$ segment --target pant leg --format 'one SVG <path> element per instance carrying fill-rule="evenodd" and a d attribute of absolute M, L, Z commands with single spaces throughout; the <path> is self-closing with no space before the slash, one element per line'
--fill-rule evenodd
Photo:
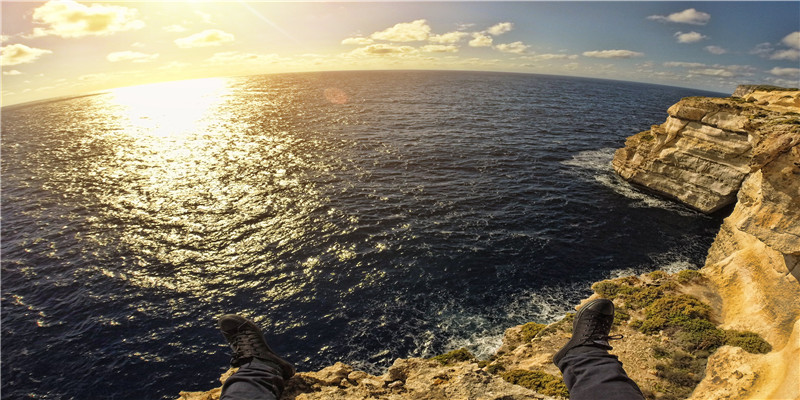
<path fill-rule="evenodd" d="M 643 400 L 644 396 L 636 383 L 628 377 L 616 356 L 610 354 L 604 349 L 591 346 L 580 346 L 571 350 L 562 358 L 557 366 L 562 372 L 565 383 L 569 391 L 571 400 L 611 399 L 620 400 Z"/>
<path fill-rule="evenodd" d="M 250 361 L 240 366 L 238 371 L 225 381 L 222 388 L 220 400 L 277 400 L 280 396 L 283 390 L 285 382 L 282 377 L 281 371 L 277 365 L 267 361 L 254 358 Z"/>

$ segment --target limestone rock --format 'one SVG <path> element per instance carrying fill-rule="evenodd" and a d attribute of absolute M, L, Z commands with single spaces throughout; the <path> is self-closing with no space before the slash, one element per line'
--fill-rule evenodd
<path fill-rule="evenodd" d="M 797 144 L 800 139 L 800 122 L 792 112 L 800 112 L 800 91 L 777 91 L 763 92 L 757 90 L 747 94 L 760 99 L 771 99 L 766 106 L 730 99 L 698 98 L 685 98 L 668 109 L 669 118 L 662 124 L 627 139 L 625 147 L 617 151 L 611 164 L 621 177 L 660 195 L 680 201 L 689 206 L 707 213 L 714 212 L 736 201 L 736 195 L 743 180 L 749 173 L 765 164 L 780 151 Z"/>

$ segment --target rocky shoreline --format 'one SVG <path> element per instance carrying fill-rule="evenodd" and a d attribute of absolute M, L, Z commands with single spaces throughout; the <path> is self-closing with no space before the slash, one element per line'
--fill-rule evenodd
<path fill-rule="evenodd" d="M 669 108 L 666 122 L 627 139 L 625 148 L 618 150 L 612 164 L 620 176 L 638 186 L 708 213 L 736 204 L 730 216 L 725 219 L 700 271 L 684 271 L 671 275 L 661 272 L 600 282 L 593 285 L 594 295 L 613 299 L 619 310 L 612 332 L 626 335 L 613 351 L 650 399 L 757 399 L 800 399 L 800 303 L 800 175 L 800 91 L 760 86 L 740 86 L 731 98 L 686 98 Z M 464 349 L 431 359 L 398 359 L 382 376 L 374 376 L 341 363 L 313 372 L 300 372 L 289 381 L 282 399 L 559 399 L 567 394 L 551 357 L 570 336 L 572 313 L 548 326 L 531 323 L 507 329 L 502 347 L 488 360 L 477 360 Z M 220 387 L 209 391 L 179 393 L 180 400 L 218 400 Z M 232 373 L 232 369 L 221 377 L 222 382 Z"/>

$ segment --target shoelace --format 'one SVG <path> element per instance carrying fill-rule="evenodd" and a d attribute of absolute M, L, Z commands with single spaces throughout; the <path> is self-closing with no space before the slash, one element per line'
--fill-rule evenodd
<path fill-rule="evenodd" d="M 584 341 L 600 342 L 600 344 L 607 344 L 602 342 L 607 342 L 611 340 L 619 340 L 624 338 L 624 336 L 620 334 L 612 335 L 603 334 L 599 334 L 599 332 L 606 332 L 610 331 L 611 323 L 607 321 L 601 320 L 592 320 L 589 325 L 588 334 L 584 336 Z"/>
<path fill-rule="evenodd" d="M 258 352 L 260 342 L 256 332 L 241 332 L 234 337 L 231 344 L 233 351 L 233 358 L 237 359 L 247 355 L 253 356 L 252 355 Z"/>

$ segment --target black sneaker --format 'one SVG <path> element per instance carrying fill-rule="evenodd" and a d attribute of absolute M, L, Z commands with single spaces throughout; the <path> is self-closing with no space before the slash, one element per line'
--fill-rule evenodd
<path fill-rule="evenodd" d="M 566 354 L 570 350 L 579 346 L 589 346 L 598 347 L 609 351 L 613 348 L 608 344 L 608 340 L 617 339 L 621 339 L 623 335 L 608 336 L 614 319 L 614 304 L 610 300 L 601 298 L 590 301 L 579 310 L 576 315 L 573 324 L 573 331 L 571 339 L 554 355 L 553 360 L 554 364 L 558 365 L 558 363 Z"/>
<path fill-rule="evenodd" d="M 218 325 L 220 330 L 230 345 L 233 351 L 231 362 L 232 366 L 237 367 L 249 361 L 254 357 L 266 361 L 273 363 L 280 367 L 284 380 L 291 378 L 295 373 L 294 367 L 288 362 L 277 356 L 267 344 L 261 330 L 251 321 L 238 315 L 229 314 L 222 316 L 219 320 Z"/>

